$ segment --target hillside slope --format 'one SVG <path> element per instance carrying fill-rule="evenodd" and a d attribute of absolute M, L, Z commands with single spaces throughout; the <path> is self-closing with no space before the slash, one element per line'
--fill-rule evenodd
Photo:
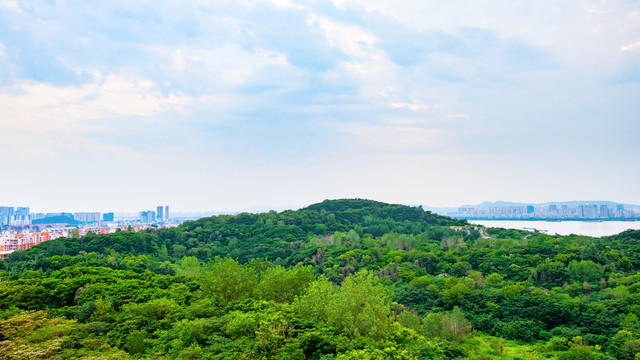
<path fill-rule="evenodd" d="M 19 358 L 25 352 L 43 354 L 41 358 L 225 358 L 340 359 L 450 359 L 466 357 L 494 358 L 607 358 L 632 359 L 640 349 L 640 231 L 630 231 L 611 237 L 598 239 L 581 236 L 559 237 L 502 229 L 487 229 L 487 240 L 471 225 L 412 207 L 355 199 L 329 200 L 295 211 L 213 216 L 184 224 L 178 228 L 87 236 L 77 239 L 56 239 L 13 254 L 0 265 L 0 341 L 0 358 Z"/>

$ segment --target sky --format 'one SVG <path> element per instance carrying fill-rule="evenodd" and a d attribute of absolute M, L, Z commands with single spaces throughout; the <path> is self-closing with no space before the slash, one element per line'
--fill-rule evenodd
<path fill-rule="evenodd" d="M 0 205 L 31 207 L 31 211 L 136 211 L 164 204 L 183 211 L 239 211 L 247 209 L 294 208 L 333 198 L 365 198 L 394 203 L 453 206 L 499 200 L 531 203 L 576 200 L 609 200 L 640 205 L 640 0 L 539 0 L 436 1 L 426 0 L 318 0 L 146 1 L 0 0 L 0 150 L 1 156 Z"/>

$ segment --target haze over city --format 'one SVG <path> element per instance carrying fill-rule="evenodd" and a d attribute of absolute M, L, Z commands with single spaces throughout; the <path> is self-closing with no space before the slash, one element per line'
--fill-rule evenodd
<path fill-rule="evenodd" d="M 230 211 L 303 206 L 330 198 L 365 198 L 394 203 L 451 206 L 501 200 L 528 203 L 577 200 L 606 200 L 640 205 L 640 166 L 640 7 L 637 2 L 571 1 L 556 2 L 498 1 L 481 2 L 369 1 L 217 1 L 205 3 L 171 1 L 90 3 L 0 0 L 0 151 L 3 155 L 1 195 L 3 205 L 28 206 L 35 212 L 86 211 L 139 211 L 163 202 L 176 211 Z"/>

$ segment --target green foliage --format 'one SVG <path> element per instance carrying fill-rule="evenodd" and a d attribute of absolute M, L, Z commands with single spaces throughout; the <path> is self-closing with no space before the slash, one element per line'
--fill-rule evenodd
<path fill-rule="evenodd" d="M 250 297 L 257 283 L 257 276 L 254 269 L 242 266 L 235 260 L 228 258 L 224 258 L 216 257 L 214 261 L 207 266 L 207 270 L 205 271 L 201 280 L 201 288 L 205 296 L 221 296 L 225 301 L 242 300 Z"/>
<path fill-rule="evenodd" d="M 471 325 L 459 307 L 456 306 L 450 313 L 430 313 L 425 319 L 423 323 L 423 332 L 429 337 L 435 337 L 447 340 L 454 340 L 460 343 L 463 341 L 464 335 L 470 333 L 471 329 Z"/>
<path fill-rule="evenodd" d="M 0 347 L 0 359 L 70 359 L 74 358 L 101 359 L 130 359 L 129 355 L 123 351 L 111 347 L 106 339 L 93 336 L 89 334 L 74 321 L 56 317 L 51 318 L 44 312 L 39 311 L 35 312 L 23 312 L 0 322 L 0 332 L 3 340 Z"/>
<path fill-rule="evenodd" d="M 303 294 L 311 282 L 315 280 L 312 267 L 308 266 L 288 270 L 281 266 L 277 266 L 265 270 L 255 290 L 260 298 L 272 301 L 289 303 L 293 301 L 295 297 Z"/>
<path fill-rule="evenodd" d="M 390 327 L 392 321 L 390 303 L 391 292 L 381 284 L 373 274 L 364 270 L 354 275 L 347 277 L 340 288 L 335 288 L 326 278 L 322 278 L 311 285 L 308 292 L 304 296 L 297 298 L 294 304 L 294 308 L 299 315 L 308 320 L 322 323 L 335 328 L 349 337 L 358 337 L 363 336 L 378 340 L 385 338 L 389 335 Z"/>
<path fill-rule="evenodd" d="M 442 296 L 444 303 L 451 306 L 459 304 L 463 300 L 465 295 L 469 294 L 472 290 L 464 283 L 457 283 L 450 288 L 443 291 Z"/>
<path fill-rule="evenodd" d="M 602 267 L 590 260 L 585 261 L 583 260 L 579 261 L 573 260 L 569 265 L 568 269 L 570 281 L 585 282 L 595 282 L 601 279 L 603 275 Z"/>
<path fill-rule="evenodd" d="M 484 239 L 475 226 L 410 207 L 356 199 L 327 201 L 296 211 L 214 216 L 186 223 L 176 229 L 158 229 L 141 232 L 123 231 L 113 234 L 51 240 L 26 251 L 15 252 L 0 264 L 0 358 L 29 358 L 278 359 L 417 359 L 498 358 L 634 359 L 640 349 L 640 231 L 629 231 L 607 238 L 597 239 L 581 236 L 558 237 L 503 229 L 486 229 Z"/>

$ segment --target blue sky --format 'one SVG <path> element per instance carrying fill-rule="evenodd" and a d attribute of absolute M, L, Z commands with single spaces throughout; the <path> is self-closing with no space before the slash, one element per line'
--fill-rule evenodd
<path fill-rule="evenodd" d="M 36 1 L 0 0 L 0 150 L 3 155 L 2 204 L 30 206 L 33 211 L 133 211 L 167 203 L 176 210 L 221 211 L 307 205 L 327 198 L 358 197 L 397 203 L 448 206 L 499 200 L 525 202 L 601 199 L 640 204 L 640 2 L 636 1 L 427 1 L 330 0 L 178 1 Z"/>

